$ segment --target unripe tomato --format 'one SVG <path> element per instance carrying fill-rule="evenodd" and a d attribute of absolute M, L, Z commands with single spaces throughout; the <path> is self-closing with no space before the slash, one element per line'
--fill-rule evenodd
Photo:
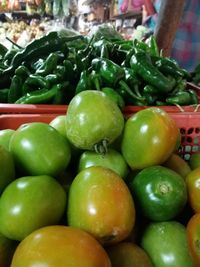
<path fill-rule="evenodd" d="M 200 212 L 200 186 L 199 188 L 200 180 L 200 167 L 198 167 L 190 172 L 186 177 L 186 182 L 188 194 L 189 203 L 194 212 Z"/>
<path fill-rule="evenodd" d="M 187 193 L 185 181 L 183 179 L 179 174 L 165 167 L 157 165 L 145 168 L 138 173 L 130 182 L 130 188 L 133 194 L 133 197 L 136 203 L 139 212 L 144 216 L 148 218 L 153 221 L 164 221 L 172 219 L 180 213 L 185 205 L 187 201 Z"/>
<path fill-rule="evenodd" d="M 135 222 L 135 209 L 133 200 L 130 191 L 122 178 L 110 169 L 98 166 L 92 166 L 81 171 L 73 180 L 69 190 L 67 213 L 68 223 L 69 225 L 83 229 L 91 234 L 103 244 L 114 243 L 118 242 L 128 237 L 131 232 Z"/>
<path fill-rule="evenodd" d="M 94 151 L 84 151 L 80 156 L 78 167 L 79 172 L 86 168 L 93 166 L 100 166 L 104 167 L 109 168 L 114 171 L 120 176 L 123 178 L 127 177 L 128 171 L 128 166 L 122 155 L 117 151 L 113 149 L 108 149 L 108 150 L 105 155 L 99 154 Z"/>
<path fill-rule="evenodd" d="M 195 267 L 190 256 L 188 247 L 186 230 L 185 226 L 180 223 L 176 221 L 167 221 L 163 222 L 150 223 L 147 227 L 142 235 L 141 244 L 142 248 L 147 252 L 153 263 L 153 266 L 158 267 Z"/>
<path fill-rule="evenodd" d="M 163 110 L 155 107 L 151 107 L 141 110 L 129 117 L 125 124 L 121 145 L 122 153 L 129 166 L 133 169 L 143 169 L 143 168 L 155 165 L 160 165 L 167 160 L 174 150 L 176 146 L 177 141 L 179 134 L 179 129 L 175 121 L 168 113 Z"/>
<path fill-rule="evenodd" d="M 52 127 L 46 123 L 36 122 L 22 124 L 15 132 L 12 136 L 10 142 L 10 150 L 13 155 L 16 166 L 20 170 L 23 175 L 49 175 L 54 177 L 60 174 L 68 165 L 70 161 L 71 156 L 71 152 L 68 140 L 60 134 Z"/>
<path fill-rule="evenodd" d="M 116 103 L 111 100 L 108 96 L 102 92 L 93 90 L 87 90 L 75 95 L 69 104 L 67 112 L 66 121 L 67 137 L 72 144 L 77 147 L 81 149 L 90 150 L 96 150 L 102 153 L 106 151 L 106 146 L 114 141 L 122 132 L 124 125 L 124 118 L 122 113 Z"/>
<path fill-rule="evenodd" d="M 187 238 L 189 246 L 189 250 L 192 258 L 195 264 L 195 267 L 196 267 L 200 266 L 200 213 L 197 213 L 191 217 L 188 223 L 186 228 L 187 232 Z"/>
<path fill-rule="evenodd" d="M 28 235 L 33 231 L 43 226 L 55 224 L 59 223 L 65 211 L 66 203 L 66 194 L 62 186 L 52 177 L 44 175 L 39 176 L 34 176 L 22 177 L 15 180 L 6 187 L 1 196 L 0 201 L 0 232 L 8 238 L 20 241 Z"/>
<path fill-rule="evenodd" d="M 79 229 L 61 225 L 57 226 L 49 226 L 41 228 L 33 232 L 22 241 L 17 248 L 14 254 L 13 261 L 12 259 L 11 267 L 34 267 L 32 266 L 57 267 L 111 267 L 111 263 L 107 254 L 101 245 L 92 236 L 85 232 Z"/>

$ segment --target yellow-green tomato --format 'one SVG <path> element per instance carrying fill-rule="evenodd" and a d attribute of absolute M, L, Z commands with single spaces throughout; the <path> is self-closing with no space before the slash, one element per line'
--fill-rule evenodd
<path fill-rule="evenodd" d="M 174 150 L 176 145 L 179 133 L 179 129 L 174 119 L 166 112 L 160 108 L 152 107 L 141 110 L 129 117 L 125 124 L 122 140 L 121 148 L 122 154 L 130 167 L 133 169 L 143 169 L 143 168 L 155 165 L 160 165 L 167 160 Z"/>
<path fill-rule="evenodd" d="M 12 136 L 15 131 L 16 130 L 10 129 L 2 129 L 4 130 L 0 130 L 0 145 L 1 145 L 8 150 L 9 150 L 9 143 Z"/>
<path fill-rule="evenodd" d="M 126 162 L 121 154 L 115 150 L 111 149 L 110 149 L 104 154 L 99 154 L 93 151 L 86 151 L 82 153 L 80 157 L 79 162 L 78 170 L 79 172 L 86 168 L 93 166 L 100 166 L 111 169 L 112 170 L 116 172 L 120 177 L 124 178 L 127 176 L 128 172 L 128 166 Z"/>
<path fill-rule="evenodd" d="M 113 101 L 101 91 L 87 90 L 75 95 L 68 105 L 66 120 L 66 125 L 67 137 L 70 142 L 75 146 L 81 149 L 88 150 L 95 150 L 100 152 L 105 152 L 107 145 L 111 143 L 119 137 L 122 132 L 124 125 L 124 118 L 123 114 L 115 102 Z"/>
<path fill-rule="evenodd" d="M 37 122 L 32 122 L 30 123 L 24 124 L 19 127 L 12 136 L 10 143 L 10 151 L 12 152 L 16 166 L 20 170 L 23 175 L 49 175 L 54 177 L 60 174 L 68 165 L 70 161 L 71 156 L 71 152 L 69 143 L 67 139 L 63 137 L 60 133 L 47 123 Z"/>
<path fill-rule="evenodd" d="M 55 117 L 49 124 L 50 125 L 54 128 L 62 135 L 65 137 L 66 137 L 66 124 L 65 126 L 66 120 L 66 116 L 64 115 L 59 115 Z"/>
<path fill-rule="evenodd" d="M 15 166 L 14 162 L 13 157 L 10 151 L 7 150 L 7 149 L 0 145 L 0 194 L 1 194 L 7 185 L 15 179 Z"/>
<path fill-rule="evenodd" d="M 92 235 L 103 244 L 116 243 L 123 240 L 129 236 L 135 223 L 135 208 L 133 199 L 129 190 L 123 179 L 115 172 L 107 168 L 97 166 L 93 166 L 85 169 L 78 173 L 78 175 L 73 180 L 69 190 L 67 213 L 68 224 L 86 231 Z"/>
<path fill-rule="evenodd" d="M 23 239 L 33 231 L 43 226 L 55 224 L 59 224 L 60 220 L 64 213 L 66 205 L 66 194 L 64 190 L 60 184 L 53 178 L 49 176 L 45 175 L 39 176 L 32 176 L 22 177 L 15 180 L 6 187 L 1 196 L 0 201 L 0 232 L 6 237 L 11 239 L 20 241 Z"/>

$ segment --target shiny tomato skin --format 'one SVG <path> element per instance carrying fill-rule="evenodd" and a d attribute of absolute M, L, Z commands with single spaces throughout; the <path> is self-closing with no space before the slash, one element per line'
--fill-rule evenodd
<path fill-rule="evenodd" d="M 50 226 L 39 229 L 33 232 L 22 241 L 19 245 L 15 252 L 11 265 L 11 267 L 33 267 L 35 266 L 56 267 L 111 267 L 111 263 L 107 254 L 103 248 L 92 236 L 85 232 L 79 229 L 61 225 L 57 226 Z"/>
<path fill-rule="evenodd" d="M 10 150 L 13 155 L 16 166 L 20 171 L 24 175 L 49 175 L 54 177 L 60 174 L 68 165 L 70 161 L 71 157 L 71 152 L 68 140 L 58 133 L 59 132 L 46 123 L 38 122 L 32 122 L 21 125 L 15 132 L 12 136 L 9 144 Z"/>
<path fill-rule="evenodd" d="M 200 213 L 197 213 L 193 215 L 188 222 L 186 229 L 187 229 L 187 237 L 189 248 L 190 253 L 192 258 L 194 262 L 196 267 L 200 266 Z"/>
<path fill-rule="evenodd" d="M 189 250 L 187 240 L 186 227 L 180 223 L 176 221 L 167 221 L 163 222 L 155 222 L 151 223 L 146 227 L 144 232 L 141 238 L 141 245 L 153 262 L 153 266 L 158 267 L 183 267 L 181 266 L 188 267 L 198 267 L 193 264 L 192 259 L 189 253 Z"/>
<path fill-rule="evenodd" d="M 81 171 L 74 179 L 70 187 L 69 192 L 67 212 L 68 225 L 80 228 L 90 233 L 103 244 L 116 243 L 123 240 L 128 237 L 132 230 L 135 222 L 135 211 L 134 202 L 130 192 L 127 186 L 122 178 L 110 169 L 98 166 L 92 166 Z"/>
<path fill-rule="evenodd" d="M 6 237 L 11 239 L 20 241 L 23 239 L 33 231 L 43 226 L 55 224 L 59 223 L 61 219 L 64 214 L 67 200 L 66 194 L 62 186 L 52 177 L 44 175 L 39 176 L 31 176 L 23 177 L 16 179 L 6 187 L 1 196 L 0 201 L 0 232 Z"/>
<path fill-rule="evenodd" d="M 148 218 L 153 221 L 164 221 L 175 218 L 182 210 L 186 204 L 187 200 L 187 193 L 185 181 L 183 179 L 179 174 L 163 166 L 158 165 L 154 166 L 148 167 L 142 170 L 137 174 L 133 178 L 129 186 L 139 212 L 144 216 Z"/>
<path fill-rule="evenodd" d="M 78 170 L 79 172 L 84 169 L 88 167 L 95 166 L 100 166 L 112 169 L 114 171 L 120 176 L 123 178 L 125 178 L 127 176 L 128 172 L 128 166 L 121 153 L 113 149 L 108 149 L 108 150 L 105 155 L 103 155 L 99 154 L 94 151 L 85 151 L 81 154 L 79 159 Z"/>
<path fill-rule="evenodd" d="M 177 141 L 179 133 L 179 129 L 175 121 L 168 113 L 161 109 L 156 107 L 152 107 L 141 110 L 129 117 L 125 124 L 122 140 L 121 148 L 122 154 L 130 167 L 133 169 L 142 169 L 149 166 L 157 165 L 161 165 L 171 155 L 175 148 Z"/>
<path fill-rule="evenodd" d="M 67 114 L 66 119 L 66 124 L 67 138 L 75 147 L 86 150 L 94 150 L 96 144 L 101 144 L 104 140 L 107 145 L 112 143 L 122 132 L 124 125 L 124 118 L 123 114 L 115 102 L 113 102 L 107 95 L 100 91 L 91 90 L 87 90 L 80 93 L 75 96 L 70 102 L 68 106 Z"/>
<path fill-rule="evenodd" d="M 190 172 L 186 177 L 186 182 L 188 194 L 189 203 L 191 207 L 195 213 L 200 212 L 200 167 L 198 167 Z"/>

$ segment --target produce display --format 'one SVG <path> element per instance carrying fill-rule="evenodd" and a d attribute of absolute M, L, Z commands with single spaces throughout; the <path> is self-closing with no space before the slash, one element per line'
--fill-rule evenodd
<path fill-rule="evenodd" d="M 58 115 L 50 122 L 31 122 L 23 124 L 15 130 L 5 129 L 0 131 L 0 155 L 2 159 L 0 191 L 0 265 L 6 267 L 30 267 L 34 266 L 57 267 L 143 267 L 175 267 L 179 266 L 196 267 L 200 266 L 199 247 L 200 238 L 199 233 L 200 218 L 199 213 L 199 194 L 200 162 L 197 158 L 186 161 L 178 155 L 181 134 L 176 122 L 170 114 L 160 107 L 148 107 L 127 117 L 122 111 L 115 100 L 100 90 L 84 90 L 73 96 L 66 110 L 66 114 Z"/>
<path fill-rule="evenodd" d="M 192 74 L 181 68 L 174 59 L 167 58 L 162 56 L 162 51 L 159 51 L 153 35 L 147 41 L 130 40 L 126 40 L 117 32 L 109 26 L 101 25 L 97 30 L 88 36 L 84 36 L 77 34 L 70 35 L 63 30 L 59 31 L 53 31 L 46 35 L 38 39 L 33 41 L 23 49 L 19 49 L 7 50 L 1 43 L 0 82 L 0 103 L 35 104 L 45 103 L 48 104 L 69 104 L 70 100 L 78 93 L 85 90 L 97 90 L 102 91 L 117 101 L 120 108 L 125 105 L 148 106 L 154 105 L 158 106 L 169 105 L 191 105 L 198 104 L 198 93 L 192 89 L 187 88 L 187 82 L 193 80 Z"/>

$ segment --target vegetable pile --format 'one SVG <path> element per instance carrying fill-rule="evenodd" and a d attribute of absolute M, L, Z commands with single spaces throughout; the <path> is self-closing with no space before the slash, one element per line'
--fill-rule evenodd
<path fill-rule="evenodd" d="M 198 100 L 197 93 L 193 90 L 187 88 L 187 81 L 191 81 L 192 77 L 186 70 L 181 68 L 175 60 L 162 56 L 156 44 L 154 36 L 151 36 L 146 42 L 135 40 L 124 40 L 119 33 L 107 26 L 101 26 L 96 32 L 87 36 L 76 35 L 70 36 L 66 35 L 63 29 L 59 32 L 51 32 L 45 36 L 33 41 L 23 49 L 19 49 L 8 51 L 1 44 L 0 81 L 0 103 L 38 104 L 42 103 L 51 104 L 68 104 L 74 95 L 85 90 L 101 90 L 111 97 L 116 99 L 120 107 L 127 105 L 159 105 L 187 105 L 198 104 Z"/>
<path fill-rule="evenodd" d="M 1 169 L 0 198 L 0 265 L 6 267 L 30 267 L 35 266 L 58 267 L 158 267 L 196 267 L 200 266 L 199 247 L 200 237 L 199 233 L 200 219 L 199 206 L 200 152 L 192 155 L 188 163 L 176 153 L 180 145 L 180 132 L 175 120 L 165 111 L 158 107 L 147 107 L 126 118 L 115 102 L 103 92 L 96 90 L 85 90 L 74 96 L 70 102 L 65 115 L 60 115 L 48 123 L 40 122 L 30 122 L 22 125 L 15 130 L 7 129 L 0 131 L 0 165 Z"/>

